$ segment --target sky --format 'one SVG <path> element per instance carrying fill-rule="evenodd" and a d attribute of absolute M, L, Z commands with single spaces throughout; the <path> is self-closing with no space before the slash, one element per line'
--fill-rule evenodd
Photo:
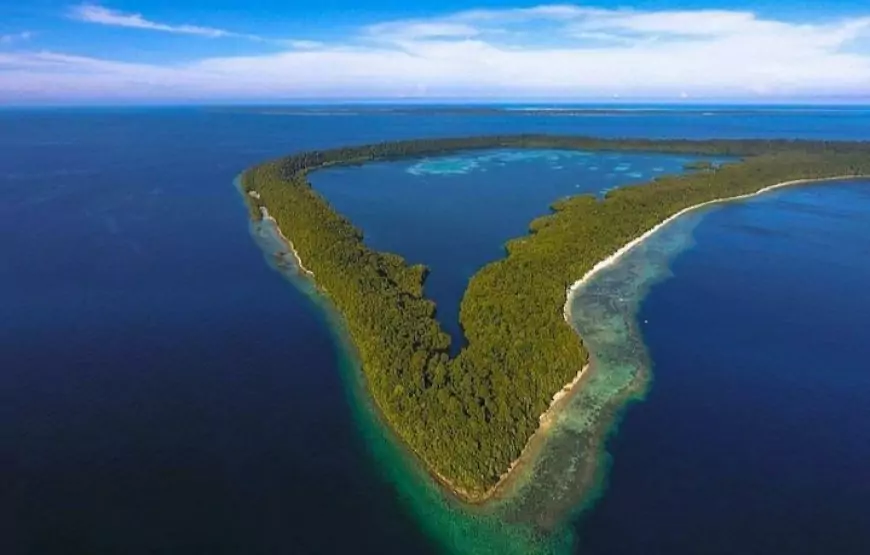
<path fill-rule="evenodd" d="M 556 101 L 716 101 L 767 102 L 830 99 L 870 103 L 870 3 L 865 0 L 815 0 L 811 2 L 719 0 L 599 0 L 574 4 L 479 0 L 354 0 L 111 0 L 88 2 L 45 0 L 0 0 L 0 105 L 78 103 L 292 102 L 298 100 L 501 100 L 546 99 Z"/>

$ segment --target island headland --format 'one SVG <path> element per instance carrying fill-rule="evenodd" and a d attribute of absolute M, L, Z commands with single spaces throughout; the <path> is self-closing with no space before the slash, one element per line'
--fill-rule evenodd
<path fill-rule="evenodd" d="M 591 357 L 570 324 L 571 296 L 585 281 L 673 219 L 700 206 L 749 196 L 781 186 L 870 174 L 870 143 L 736 140 L 615 140 L 562 136 L 522 135 L 400 141 L 296 154 L 245 170 L 241 180 L 253 218 L 274 218 L 299 265 L 332 302 L 343 320 L 360 360 L 367 386 L 386 423 L 437 479 L 462 500 L 473 503 L 485 502 L 504 482 L 562 397 L 581 381 Z M 505 258 L 484 267 L 472 278 L 462 300 L 460 319 L 468 343 L 455 358 L 449 356 L 450 339 L 435 319 L 435 305 L 422 295 L 427 269 L 421 265 L 408 265 L 401 256 L 367 248 L 362 233 L 311 188 L 306 174 L 321 168 L 490 148 L 535 148 L 651 152 L 740 157 L 741 161 L 717 167 L 699 167 L 697 173 L 659 178 L 650 183 L 611 191 L 600 201 L 589 195 L 564 198 L 552 205 L 552 213 L 531 222 L 529 235 L 507 242 Z"/>

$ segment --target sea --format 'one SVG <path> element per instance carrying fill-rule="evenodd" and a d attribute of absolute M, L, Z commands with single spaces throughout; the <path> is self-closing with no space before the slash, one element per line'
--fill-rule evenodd
<path fill-rule="evenodd" d="M 560 114 L 486 113 L 422 110 L 225 107 L 0 110 L 0 518 L 0 552 L 12 554 L 177 554 L 492 553 L 509 540 L 514 552 L 636 554 L 870 553 L 870 451 L 869 296 L 870 268 L 870 181 L 855 180 L 789 189 L 695 213 L 639 250 L 578 300 L 594 318 L 575 324 L 588 332 L 614 314 L 592 311 L 593 300 L 629 299 L 619 313 L 626 334 L 603 333 L 601 342 L 645 371 L 645 389 L 616 414 L 602 450 L 584 450 L 563 442 L 552 457 L 572 463 L 542 481 L 520 518 L 472 514 L 447 505 L 369 408 L 352 353 L 328 304 L 277 261 L 267 231 L 252 225 L 234 180 L 247 166 L 293 152 L 399 139 L 517 133 L 660 138 L 785 138 L 870 140 L 870 107 L 720 107 L 704 109 Z M 371 243 L 432 267 L 426 293 L 438 300 L 440 320 L 461 345 L 458 308 L 468 275 L 504 254 L 503 245 L 566 194 L 596 194 L 684 168 L 678 157 L 542 151 L 491 151 L 319 172 L 311 177 L 316 188 L 363 229 Z M 595 487 L 559 497 L 574 463 L 597 459 Z M 554 525 L 528 529 L 529 515 L 562 498 Z"/>

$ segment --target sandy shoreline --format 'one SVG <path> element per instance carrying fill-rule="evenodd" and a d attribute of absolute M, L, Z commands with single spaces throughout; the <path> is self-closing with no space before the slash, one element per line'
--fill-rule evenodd
<path fill-rule="evenodd" d="M 478 496 L 471 496 L 465 491 L 455 486 L 446 478 L 433 470 L 429 470 L 430 474 L 434 474 L 439 482 L 455 496 L 472 505 L 482 505 L 498 495 L 501 489 L 507 485 L 515 476 L 516 472 L 520 469 L 532 458 L 536 448 L 540 447 L 539 442 L 542 438 L 541 434 L 546 431 L 555 420 L 556 415 L 562 407 L 562 400 L 566 401 L 575 390 L 592 365 L 588 363 L 578 372 L 574 378 L 554 395 L 546 411 L 539 416 L 539 426 L 529 438 L 520 454 L 501 475 L 498 481 L 483 494 Z"/>
<path fill-rule="evenodd" d="M 565 321 L 573 329 L 571 308 L 574 299 L 584 285 L 591 281 L 597 274 L 616 263 L 626 254 L 672 222 L 684 215 L 707 206 L 752 198 L 777 189 L 798 185 L 855 179 L 870 178 L 870 176 L 854 175 L 844 175 L 827 178 L 814 178 L 786 181 L 762 188 L 752 193 L 714 199 L 688 207 L 667 218 L 652 228 L 628 243 L 597 264 L 566 290 L 566 300 L 563 310 Z M 557 411 L 559 401 L 574 392 L 586 372 L 592 365 L 587 364 L 573 379 L 555 394 L 548 409 L 540 418 L 541 425 L 530 438 L 519 458 L 512 463 L 507 472 L 483 499 L 483 501 L 490 497 L 518 466 L 535 438 L 541 433 Z"/>
<path fill-rule="evenodd" d="M 292 242 L 284 234 L 274 217 L 269 214 L 267 208 L 261 205 L 260 209 L 262 218 L 271 222 L 280 237 L 284 242 L 288 248 L 288 250 L 294 257 L 297 267 L 306 275 L 311 278 L 315 278 L 315 274 L 305 266 L 298 252 L 295 248 Z"/>
<path fill-rule="evenodd" d="M 555 393 L 546 411 L 539 416 L 539 426 L 529 438 L 520 454 L 510 465 L 495 484 L 480 496 L 471 496 L 432 468 L 426 468 L 427 472 L 439 483 L 456 497 L 470 504 L 481 505 L 497 496 L 502 488 L 514 478 L 517 471 L 525 465 L 532 453 L 539 445 L 541 434 L 549 428 L 562 406 L 562 401 L 570 397 L 578 387 L 592 365 L 588 363 L 576 374 L 574 378 Z M 573 330 L 571 307 L 573 300 L 583 286 L 590 281 L 600 272 L 616 263 L 622 257 L 673 221 L 688 213 L 710 205 L 729 202 L 751 198 L 778 189 L 797 185 L 866 178 L 870 176 L 854 175 L 845 175 L 836 177 L 803 179 L 784 182 L 762 188 L 755 192 L 731 197 L 718 198 L 688 207 L 667 218 L 598 263 L 583 276 L 566 289 L 566 300 L 563 310 L 565 321 Z M 299 269 L 310 278 L 315 278 L 315 274 L 307 268 L 290 240 L 286 237 L 275 219 L 269 214 L 267 208 L 260 206 L 263 219 L 271 221 L 279 235 L 293 255 Z M 409 450 L 413 451 L 403 440 L 402 442 Z"/>
<path fill-rule="evenodd" d="M 762 188 L 755 192 L 731 197 L 724 197 L 711 200 L 688 207 L 667 218 L 640 236 L 631 241 L 603 260 L 599 262 L 582 277 L 571 285 L 566 291 L 567 296 L 563 311 L 567 323 L 571 324 L 571 304 L 576 293 L 598 273 L 617 262 L 620 258 L 673 221 L 690 212 L 710 205 L 731 202 L 755 197 L 777 189 L 806 184 L 869 178 L 870 176 L 856 175 L 846 175 L 826 178 L 814 178 L 786 181 Z"/>

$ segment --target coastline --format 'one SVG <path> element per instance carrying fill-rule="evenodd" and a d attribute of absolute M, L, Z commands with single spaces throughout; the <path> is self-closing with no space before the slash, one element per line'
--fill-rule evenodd
<path fill-rule="evenodd" d="M 563 313 L 566 323 L 573 328 L 571 306 L 575 297 L 586 283 L 590 281 L 600 272 L 616 263 L 633 249 L 675 220 L 688 213 L 708 206 L 753 198 L 781 188 L 818 183 L 842 181 L 857 179 L 870 178 L 866 175 L 843 175 L 834 177 L 791 180 L 764 187 L 752 193 L 714 199 L 685 208 L 664 220 L 649 230 L 620 248 L 608 257 L 599 262 L 566 290 L 566 302 L 563 308 Z M 558 412 L 561 400 L 568 398 L 576 391 L 587 371 L 593 368 L 594 364 L 590 362 L 582 368 L 574 378 L 555 393 L 548 408 L 539 418 L 539 427 L 530 437 L 518 458 L 513 461 L 506 472 L 502 474 L 498 482 L 483 495 L 472 503 L 483 504 L 498 494 L 500 488 L 509 483 L 515 471 L 523 466 L 540 435 L 547 430 Z M 450 489 L 456 493 L 455 488 Z"/>
<path fill-rule="evenodd" d="M 444 487 L 450 490 L 453 495 L 468 504 L 474 506 L 483 506 L 503 493 L 503 489 L 509 485 L 516 477 L 517 471 L 533 460 L 540 443 L 543 439 L 542 434 L 547 431 L 554 421 L 560 410 L 578 388 L 582 380 L 594 366 L 592 363 L 587 363 L 575 376 L 572 380 L 555 393 L 548 408 L 539 417 L 539 425 L 533 434 L 529 437 L 520 454 L 500 476 L 498 481 L 481 495 L 471 496 L 465 491 L 457 487 L 442 475 L 430 469 L 427 469 L 430 474 L 436 477 L 437 481 Z"/>
<path fill-rule="evenodd" d="M 685 208 L 664 220 L 638 237 L 631 241 L 603 260 L 599 262 L 583 276 L 568 287 L 566 291 L 566 302 L 563 309 L 564 316 L 567 322 L 571 325 L 571 304 L 578 291 L 598 273 L 615 263 L 634 248 L 675 220 L 688 213 L 711 205 L 725 203 L 752 198 L 778 189 L 808 184 L 870 178 L 866 175 L 843 175 L 826 178 L 812 178 L 787 181 L 764 187 L 755 192 L 729 197 L 718 198 Z"/>
<path fill-rule="evenodd" d="M 427 465 L 424 471 L 457 499 L 470 505 L 480 507 L 499 497 L 503 491 L 517 476 L 517 472 L 532 460 L 543 439 L 543 434 L 554 421 L 564 403 L 577 391 L 588 371 L 594 368 L 594 364 L 590 362 L 580 369 L 573 379 L 554 394 L 548 407 L 539 417 L 539 426 L 528 439 L 520 454 L 509 466 L 496 483 L 481 495 L 469 495 L 467 491 L 457 487 L 448 479 Z M 710 205 L 731 202 L 755 197 L 777 189 L 799 185 L 856 179 L 870 178 L 865 175 L 844 175 L 835 177 L 802 179 L 787 181 L 764 187 L 755 192 L 729 197 L 718 198 L 685 208 L 674 214 L 620 248 L 611 255 L 595 264 L 590 270 L 566 289 L 566 301 L 562 311 L 566 322 L 573 330 L 571 307 L 573 300 L 580 290 L 599 273 L 619 261 L 622 257 L 673 221 L 688 213 Z M 270 215 L 265 207 L 261 206 L 260 210 L 263 219 L 270 221 L 280 237 L 294 257 L 297 266 L 302 273 L 313 280 L 316 275 L 305 266 L 293 243 L 284 234 L 274 217 Z M 396 436 L 393 436 L 419 459 L 423 460 L 418 453 Z"/>
<path fill-rule="evenodd" d="M 315 274 L 305 266 L 298 252 L 291 241 L 286 237 L 277 222 L 275 218 L 271 216 L 265 206 L 261 206 L 260 208 L 262 219 L 270 221 L 280 237 L 287 247 L 289 252 L 293 255 L 297 267 L 307 276 L 313 279 L 315 278 Z"/>

